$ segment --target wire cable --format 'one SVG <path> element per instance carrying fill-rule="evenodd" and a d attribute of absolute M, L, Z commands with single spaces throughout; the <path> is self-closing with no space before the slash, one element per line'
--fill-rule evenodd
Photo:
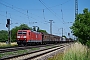
<path fill-rule="evenodd" d="M 43 12 L 44 22 L 45 20 L 44 9 L 43 8 Z"/>
<path fill-rule="evenodd" d="M 43 1 L 39 0 L 50 12 L 55 16 L 57 17 L 57 19 L 62 20 L 60 19 L 59 19 L 56 14 L 53 10 L 48 8 Z"/>
<path fill-rule="evenodd" d="M 29 18 L 33 18 L 31 19 L 38 20 L 34 18 L 29 16 L 26 14 L 12 7 L 7 5 L 0 2 L 0 4 L 1 4 L 14 10 L 28 17 Z"/>

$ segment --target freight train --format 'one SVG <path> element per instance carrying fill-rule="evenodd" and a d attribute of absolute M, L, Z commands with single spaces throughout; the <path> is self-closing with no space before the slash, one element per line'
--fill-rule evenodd
<path fill-rule="evenodd" d="M 38 44 L 51 44 L 58 43 L 71 42 L 71 40 L 67 38 L 62 37 L 50 34 L 38 32 L 30 30 L 18 30 L 17 33 L 17 44 L 20 45 L 25 45 Z"/>

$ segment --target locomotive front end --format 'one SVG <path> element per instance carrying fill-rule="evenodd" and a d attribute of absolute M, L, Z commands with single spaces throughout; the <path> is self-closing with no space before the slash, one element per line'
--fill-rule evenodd
<path fill-rule="evenodd" d="M 22 30 L 18 30 L 17 35 L 17 44 L 20 45 L 26 45 L 27 43 L 27 31 Z"/>

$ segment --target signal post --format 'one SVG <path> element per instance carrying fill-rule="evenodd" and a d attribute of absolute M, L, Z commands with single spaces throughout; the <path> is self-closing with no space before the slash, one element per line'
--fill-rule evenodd
<path fill-rule="evenodd" d="M 8 29 L 8 44 L 12 44 L 11 43 L 10 37 L 11 38 L 10 34 L 11 36 L 10 31 L 10 19 L 7 19 L 7 23 L 6 26 Z"/>

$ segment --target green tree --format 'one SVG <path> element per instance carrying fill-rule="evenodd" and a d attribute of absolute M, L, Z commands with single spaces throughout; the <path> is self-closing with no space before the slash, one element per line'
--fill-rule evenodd
<path fill-rule="evenodd" d="M 8 31 L 4 30 L 1 30 L 0 33 L 0 42 L 6 42 L 8 39 Z"/>
<path fill-rule="evenodd" d="M 17 26 L 16 25 L 13 29 L 12 27 L 11 34 L 11 41 L 16 41 L 16 39 L 17 31 L 21 28 Z"/>
<path fill-rule="evenodd" d="M 41 30 L 41 28 L 38 32 L 46 33 L 47 34 L 46 30 Z"/>
<path fill-rule="evenodd" d="M 82 14 L 78 14 L 74 23 L 73 22 L 73 26 L 71 28 L 73 33 L 78 39 L 82 44 L 86 44 L 89 40 L 90 42 L 90 10 L 89 12 L 87 8 L 84 9 Z"/>
<path fill-rule="evenodd" d="M 20 30 L 25 29 L 23 30 L 28 29 L 32 30 L 33 29 L 27 26 L 29 25 L 23 24 L 19 25 L 21 26 L 14 26 L 16 27 L 12 28 L 11 33 L 11 38 L 12 40 L 10 41 L 16 41 L 16 39 L 17 31 Z"/>
<path fill-rule="evenodd" d="M 33 29 L 26 24 L 21 24 L 19 27 L 19 29 L 28 29 L 32 30 Z"/>

